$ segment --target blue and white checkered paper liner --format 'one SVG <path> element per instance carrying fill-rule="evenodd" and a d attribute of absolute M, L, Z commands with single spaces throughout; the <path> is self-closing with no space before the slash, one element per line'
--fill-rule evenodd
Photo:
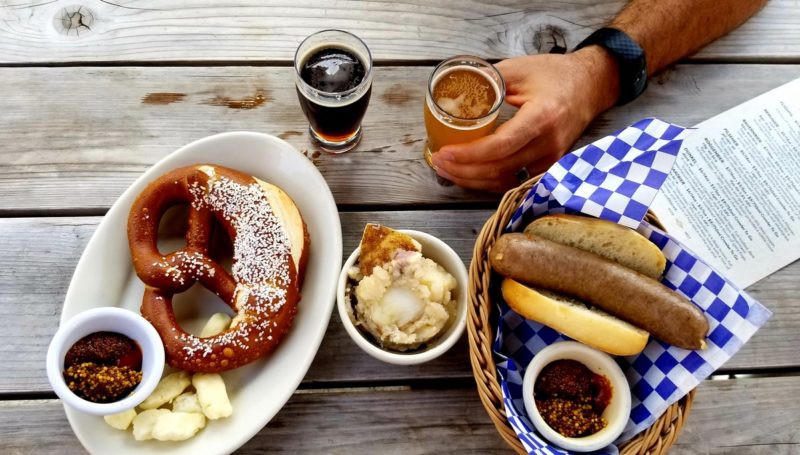
<path fill-rule="evenodd" d="M 684 396 L 735 354 L 741 347 L 771 315 L 770 311 L 728 281 L 673 238 L 643 220 L 649 206 L 673 166 L 682 142 L 691 131 L 656 119 L 644 119 L 620 131 L 566 155 L 553 166 L 532 189 L 511 219 L 506 231 L 519 231 L 535 218 L 545 214 L 578 212 L 614 221 L 637 230 L 660 248 L 668 260 L 663 283 L 688 298 L 704 311 L 710 326 L 706 349 L 694 351 L 677 348 L 651 338 L 642 354 L 617 359 L 626 375 L 632 391 L 632 409 L 629 421 L 617 443 L 624 442 L 651 425 L 672 404 Z M 497 365 L 508 419 L 527 451 L 534 454 L 564 454 L 568 452 L 550 445 L 536 433 L 526 414 L 522 394 L 522 380 L 525 367 L 539 350 L 552 343 L 569 339 L 552 329 L 519 316 L 501 301 L 497 335 L 493 347 L 500 360 Z M 596 453 L 618 454 L 617 446 L 609 446 Z"/>

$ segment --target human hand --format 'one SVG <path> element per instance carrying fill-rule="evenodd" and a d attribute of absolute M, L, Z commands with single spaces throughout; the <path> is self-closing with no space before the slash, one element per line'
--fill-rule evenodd
<path fill-rule="evenodd" d="M 616 64 L 611 56 L 598 46 L 590 46 L 573 53 L 562 55 L 549 54 L 510 58 L 495 65 L 506 81 L 506 102 L 520 109 L 492 134 L 469 143 L 444 146 L 432 158 L 437 174 L 463 187 L 498 192 L 520 184 L 515 174 L 525 167 L 532 176 L 543 172 L 567 151 L 596 116 L 613 105 L 618 97 L 618 76 Z"/>

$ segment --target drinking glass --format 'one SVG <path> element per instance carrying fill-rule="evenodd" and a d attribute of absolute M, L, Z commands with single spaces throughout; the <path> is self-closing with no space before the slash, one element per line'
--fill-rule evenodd
<path fill-rule="evenodd" d="M 367 108 L 371 93 L 373 63 L 370 51 L 364 42 L 356 36 L 348 32 L 340 30 L 323 30 L 308 37 L 300 44 L 295 54 L 294 60 L 296 89 L 301 107 L 308 121 L 311 138 L 324 152 L 341 153 L 353 149 L 358 143 L 362 135 L 361 123 Z"/>
<path fill-rule="evenodd" d="M 428 82 L 424 110 L 424 118 L 427 134 L 427 141 L 424 151 L 424 156 L 427 163 L 432 166 L 431 156 L 445 145 L 470 142 L 488 135 L 494 128 L 505 93 L 505 83 L 501 75 L 494 66 L 478 57 L 459 54 L 440 63 L 431 74 Z"/>

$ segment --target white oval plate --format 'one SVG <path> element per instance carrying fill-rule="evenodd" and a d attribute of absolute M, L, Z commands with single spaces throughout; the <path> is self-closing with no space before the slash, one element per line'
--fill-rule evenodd
<path fill-rule="evenodd" d="M 135 441 L 130 431 L 115 430 L 106 424 L 101 417 L 84 414 L 65 406 L 66 414 L 77 437 L 89 452 L 123 454 L 144 453 L 199 454 L 229 453 L 240 447 L 264 427 L 289 399 L 308 370 L 326 330 L 335 300 L 336 284 L 342 257 L 341 225 L 333 197 L 324 179 L 312 163 L 288 143 L 270 135 L 246 132 L 230 132 L 204 138 L 183 147 L 158 162 L 133 183 L 112 206 L 89 242 L 75 270 L 62 310 L 61 323 L 85 310 L 100 306 L 118 306 L 139 312 L 144 287 L 132 269 L 126 230 L 128 213 L 133 201 L 149 182 L 172 169 L 197 163 L 214 163 L 235 169 L 281 187 L 293 198 L 306 222 L 311 240 L 309 260 L 297 314 L 290 332 L 273 354 L 249 365 L 223 374 L 234 411 L 231 417 L 210 422 L 194 438 L 181 442 Z M 182 325 L 189 330 L 197 330 L 211 313 L 227 307 L 215 296 L 198 285 L 176 298 L 176 312 Z"/>

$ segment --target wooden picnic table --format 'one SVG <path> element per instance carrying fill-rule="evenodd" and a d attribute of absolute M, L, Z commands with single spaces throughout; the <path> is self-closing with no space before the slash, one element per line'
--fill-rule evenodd
<path fill-rule="evenodd" d="M 327 180 L 341 213 L 345 255 L 355 247 L 365 222 L 429 231 L 454 247 L 468 264 L 476 235 L 500 197 L 441 184 L 421 159 L 425 133 L 421 115 L 425 82 L 435 63 L 451 55 L 469 53 L 495 60 L 528 53 L 565 51 L 614 15 L 625 2 L 598 0 L 547 2 L 534 0 L 466 1 L 407 0 L 395 2 L 309 1 L 270 5 L 260 1 L 0 0 L 0 249 L 6 259 L 0 275 L 0 453 L 84 453 L 45 377 L 45 350 L 58 325 L 62 303 L 76 263 L 102 216 L 126 187 L 155 162 L 186 143 L 214 133 L 237 130 L 259 131 L 282 137 L 308 156 Z M 421 366 L 401 367 L 377 362 L 351 342 L 334 313 L 316 359 L 297 392 L 271 422 L 239 451 L 243 453 L 508 453 L 478 399 L 465 338 L 442 358 Z M 775 315 L 733 359 L 700 386 L 688 422 L 672 453 L 800 453 L 800 366 L 800 262 L 796 262 L 747 289 Z M 610 110 L 595 121 L 577 145 L 589 142 L 643 117 L 652 116 L 689 126 L 800 76 L 800 10 L 793 0 L 775 0 L 739 29 L 654 78 L 645 94 L 632 104 Z M 322 28 L 347 28 L 369 44 L 376 62 L 372 100 L 364 122 L 364 138 L 357 150 L 337 157 L 314 150 L 293 88 L 292 55 L 302 38 Z"/>

